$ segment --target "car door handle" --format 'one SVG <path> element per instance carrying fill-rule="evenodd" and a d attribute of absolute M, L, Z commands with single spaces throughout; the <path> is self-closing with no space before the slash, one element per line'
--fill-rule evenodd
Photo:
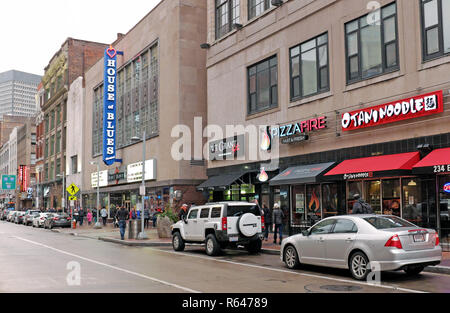
<path fill-rule="evenodd" d="M 355 240 L 351 238 L 347 238 L 346 241 L 348 242 L 352 242 Z"/>
<path fill-rule="evenodd" d="M 322 237 L 321 239 L 320 237 L 319 242 L 324 242 L 325 241 Z"/>

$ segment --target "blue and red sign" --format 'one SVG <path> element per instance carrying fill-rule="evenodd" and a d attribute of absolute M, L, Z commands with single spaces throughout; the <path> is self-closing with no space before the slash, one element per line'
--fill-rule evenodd
<path fill-rule="evenodd" d="M 105 50 L 104 59 L 104 65 L 105 69 L 104 76 L 104 99 L 103 122 L 103 160 L 106 165 L 109 166 L 113 165 L 116 161 L 116 102 L 117 58 L 118 52 L 111 46 Z"/>
<path fill-rule="evenodd" d="M 450 193 L 450 183 L 448 183 L 444 185 L 443 190 L 445 193 Z"/>

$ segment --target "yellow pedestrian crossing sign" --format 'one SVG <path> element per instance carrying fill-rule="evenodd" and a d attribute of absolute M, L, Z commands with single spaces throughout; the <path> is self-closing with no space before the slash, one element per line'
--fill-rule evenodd
<path fill-rule="evenodd" d="M 71 184 L 67 189 L 68 193 L 72 195 L 73 196 L 79 192 L 79 188 L 74 184 Z"/>
<path fill-rule="evenodd" d="M 69 201 L 77 201 L 77 197 L 73 196 L 70 196 L 69 199 Z"/>

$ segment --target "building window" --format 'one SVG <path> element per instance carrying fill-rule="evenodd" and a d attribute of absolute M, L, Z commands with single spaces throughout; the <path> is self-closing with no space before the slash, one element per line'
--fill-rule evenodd
<path fill-rule="evenodd" d="M 61 160 L 59 157 L 56 161 L 56 175 L 61 174 Z"/>
<path fill-rule="evenodd" d="M 240 0 L 216 0 L 216 16 L 215 14 L 216 20 L 216 39 L 220 38 L 229 32 L 233 29 L 233 24 L 240 22 Z"/>
<path fill-rule="evenodd" d="M 47 138 L 45 141 L 45 157 L 46 159 L 49 155 L 49 141 Z"/>
<path fill-rule="evenodd" d="M 309 41 L 294 47 L 290 49 L 290 68 L 291 100 L 316 94 L 329 90 L 328 40 L 328 34 L 324 34 Z"/>
<path fill-rule="evenodd" d="M 77 165 L 78 165 L 78 161 L 77 156 L 73 156 L 71 157 L 72 169 L 72 174 L 77 174 L 78 170 Z"/>
<path fill-rule="evenodd" d="M 346 38 L 347 83 L 351 83 L 362 80 L 399 69 L 398 54 L 397 23 L 396 2 L 377 11 L 345 24 Z"/>
<path fill-rule="evenodd" d="M 248 114 L 252 114 L 274 108 L 278 106 L 278 76 L 277 55 L 248 68 Z"/>
<path fill-rule="evenodd" d="M 55 147 L 56 153 L 59 153 L 61 150 L 61 131 L 59 131 L 57 132 L 56 143 L 56 149 Z"/>
<path fill-rule="evenodd" d="M 272 7 L 271 0 L 249 0 L 248 4 L 249 16 L 249 20 L 260 15 L 265 11 Z"/>
<path fill-rule="evenodd" d="M 53 135 L 52 134 L 50 141 L 50 156 L 54 155 L 55 140 L 55 136 Z"/>
<path fill-rule="evenodd" d="M 450 1 L 444 0 L 421 0 L 422 20 L 423 55 L 425 61 L 443 56 L 450 53 Z"/>

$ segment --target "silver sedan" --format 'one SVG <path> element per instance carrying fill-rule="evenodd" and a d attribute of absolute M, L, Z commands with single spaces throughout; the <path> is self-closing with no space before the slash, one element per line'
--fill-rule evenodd
<path fill-rule="evenodd" d="M 365 280 L 373 267 L 382 271 L 404 270 L 408 274 L 418 274 L 427 266 L 438 265 L 442 259 L 442 250 L 439 244 L 439 237 L 435 230 L 421 228 L 407 221 L 394 216 L 370 215 L 351 215 L 326 218 L 301 234 L 295 235 L 285 239 L 282 243 L 280 253 L 281 260 L 291 269 L 296 268 L 301 264 L 307 264 L 337 268 L 349 269 L 353 277 L 358 280 Z"/>

